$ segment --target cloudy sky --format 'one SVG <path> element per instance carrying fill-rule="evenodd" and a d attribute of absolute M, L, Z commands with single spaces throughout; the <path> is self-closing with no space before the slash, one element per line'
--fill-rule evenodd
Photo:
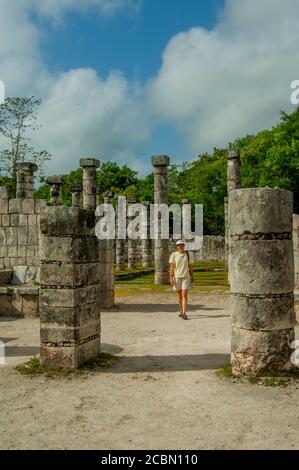
<path fill-rule="evenodd" d="M 226 146 L 233 138 L 271 126 L 277 122 L 279 109 L 291 111 L 290 96 L 290 83 L 299 77 L 299 0 L 50 0 L 0 0 L 0 77 L 5 83 L 7 96 L 36 95 L 44 100 L 38 116 L 43 128 L 34 135 L 35 147 L 47 149 L 53 156 L 47 170 L 48 174 L 67 172 L 77 167 L 80 156 L 94 156 L 103 161 L 116 161 L 120 164 L 128 164 L 146 175 L 150 170 L 150 155 L 160 153 L 171 155 L 172 162 L 192 160 L 195 156 L 216 146 Z"/>

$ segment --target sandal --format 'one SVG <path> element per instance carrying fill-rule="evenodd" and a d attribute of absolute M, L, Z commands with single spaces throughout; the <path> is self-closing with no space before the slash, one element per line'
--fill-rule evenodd
<path fill-rule="evenodd" d="M 179 316 L 179 318 L 183 318 L 183 313 L 180 313 Z"/>
<path fill-rule="evenodd" d="M 186 314 L 182 314 L 181 317 L 183 320 L 188 320 L 188 318 Z"/>

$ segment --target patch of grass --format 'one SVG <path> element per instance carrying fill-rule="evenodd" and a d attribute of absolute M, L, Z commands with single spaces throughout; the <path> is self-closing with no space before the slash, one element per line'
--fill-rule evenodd
<path fill-rule="evenodd" d="M 102 352 L 96 357 L 85 361 L 78 369 L 66 368 L 57 368 L 41 365 L 39 357 L 34 357 L 25 363 L 16 366 L 16 370 L 20 373 L 24 375 L 31 376 L 42 376 L 50 378 L 67 378 L 76 376 L 81 375 L 85 372 L 92 371 L 99 369 L 106 369 L 111 367 L 121 359 L 117 356 Z"/>
<path fill-rule="evenodd" d="M 232 370 L 232 366 L 230 363 L 222 368 L 216 371 L 216 375 L 220 377 L 227 378 L 234 378 L 234 376 Z"/>
<path fill-rule="evenodd" d="M 288 372 L 269 372 L 269 373 L 253 375 L 238 377 L 233 374 L 231 363 L 221 369 L 216 371 L 216 376 L 226 379 L 234 379 L 234 381 L 238 381 L 256 385 L 261 385 L 267 387 L 285 387 L 291 384 L 299 381 L 299 368 L 295 368 Z"/>

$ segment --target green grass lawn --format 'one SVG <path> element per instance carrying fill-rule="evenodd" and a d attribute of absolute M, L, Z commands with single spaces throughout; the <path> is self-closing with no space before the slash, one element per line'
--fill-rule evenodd
<path fill-rule="evenodd" d="M 192 290 L 195 292 L 205 292 L 228 291 L 229 287 L 227 283 L 227 272 L 225 269 L 225 264 L 218 262 L 202 262 L 194 265 L 195 288 Z M 136 295 L 141 294 L 146 291 L 157 292 L 164 292 L 172 290 L 169 285 L 163 286 L 156 286 L 154 283 L 154 273 L 150 273 L 131 280 L 117 281 L 116 284 L 116 296 L 132 295 L 136 293 Z M 216 269 L 221 271 L 212 271 Z"/>

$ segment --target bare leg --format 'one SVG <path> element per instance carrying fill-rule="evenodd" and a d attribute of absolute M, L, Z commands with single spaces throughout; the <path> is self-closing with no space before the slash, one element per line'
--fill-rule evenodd
<path fill-rule="evenodd" d="M 180 310 L 180 313 L 183 313 L 183 305 L 182 290 L 178 291 L 177 290 L 178 298 L 178 302 Z"/>
<path fill-rule="evenodd" d="M 182 305 L 183 311 L 182 309 L 183 314 L 185 314 L 187 309 L 188 299 L 188 290 L 183 290 L 182 293 Z"/>

